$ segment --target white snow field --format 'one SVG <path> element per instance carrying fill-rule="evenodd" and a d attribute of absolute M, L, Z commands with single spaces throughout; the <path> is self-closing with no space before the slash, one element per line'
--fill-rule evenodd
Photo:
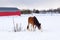
<path fill-rule="evenodd" d="M 51 14 L 53 15 L 49 14 L 36 14 L 32 13 L 34 14 L 23 14 L 20 16 L 13 16 L 15 17 L 11 16 L 7 17 L 8 16 L 2 17 L 0 17 L 0 40 L 60 40 L 60 14 Z M 36 29 L 35 31 L 27 31 L 26 26 L 27 28 L 28 22 L 28 17 L 30 17 L 31 16 L 36 16 L 38 20 L 42 25 L 42 30 L 44 32 L 41 32 L 41 31 Z M 19 25 L 17 26 L 21 28 L 21 31 L 15 32 L 14 31 L 14 25 L 16 26 L 16 23 Z M 13 18 L 14 20 L 14 24 L 13 23 Z"/>

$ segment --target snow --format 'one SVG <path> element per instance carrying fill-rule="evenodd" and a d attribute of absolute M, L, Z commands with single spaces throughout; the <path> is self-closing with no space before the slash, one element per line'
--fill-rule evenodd
<path fill-rule="evenodd" d="M 60 40 L 60 33 L 56 33 L 52 32 L 54 33 L 50 32 L 18 32 L 12 33 L 14 32 L 10 33 L 12 32 L 8 33 L 10 32 L 6 33 L 8 32 L 4 33 L 6 32 L 2 33 L 0 33 L 0 40 Z"/>
<path fill-rule="evenodd" d="M 0 17 L 0 40 L 60 40 L 60 14 L 36 14 L 32 13 L 34 14 L 23 14 L 20 16 L 12 16 L 6 17 L 8 16 L 2 17 Z M 44 32 L 41 32 L 41 31 L 36 29 L 35 31 L 27 31 L 26 26 L 27 28 L 28 23 L 27 20 L 28 22 L 28 17 L 30 17 L 31 16 L 36 16 L 38 20 L 42 25 L 42 30 Z M 18 32 L 14 32 L 14 26 L 15 24 L 15 27 L 17 22 L 19 28 L 20 27 L 21 27 L 21 31 Z M 14 20 L 14 24 L 13 23 L 13 18 Z"/>

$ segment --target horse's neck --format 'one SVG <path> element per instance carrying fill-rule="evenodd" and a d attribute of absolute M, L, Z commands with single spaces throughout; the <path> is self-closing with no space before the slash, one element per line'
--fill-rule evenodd
<path fill-rule="evenodd" d="M 39 22 L 35 16 L 35 19 L 38 24 Z"/>

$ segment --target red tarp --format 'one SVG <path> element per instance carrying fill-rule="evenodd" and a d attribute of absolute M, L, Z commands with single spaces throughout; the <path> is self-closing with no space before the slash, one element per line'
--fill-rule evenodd
<path fill-rule="evenodd" d="M 21 12 L 19 11 L 15 11 L 17 12 L 0 12 L 0 16 L 9 16 L 16 15 L 20 16 L 21 14 Z"/>

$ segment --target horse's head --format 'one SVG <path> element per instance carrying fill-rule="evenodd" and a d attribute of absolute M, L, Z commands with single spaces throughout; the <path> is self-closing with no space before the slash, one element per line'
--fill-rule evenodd
<path fill-rule="evenodd" d="M 38 28 L 40 31 L 41 27 L 41 23 L 39 23 Z"/>

